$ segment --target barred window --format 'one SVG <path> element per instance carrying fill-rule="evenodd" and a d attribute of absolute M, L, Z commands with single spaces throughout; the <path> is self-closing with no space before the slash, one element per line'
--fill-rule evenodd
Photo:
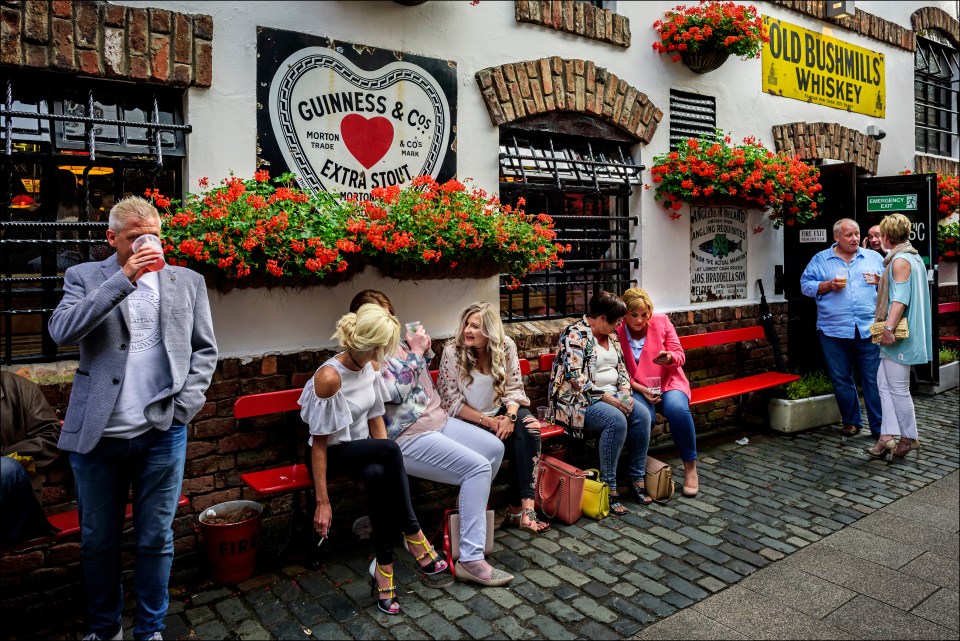
<path fill-rule="evenodd" d="M 960 57 L 957 50 L 948 45 L 944 38 L 942 42 L 932 39 L 937 37 L 936 32 L 926 32 L 924 37 L 918 37 L 915 54 L 915 136 L 916 150 L 931 154 L 956 158 L 958 151 L 958 97 L 960 93 Z"/>
<path fill-rule="evenodd" d="M 0 84 L 6 91 L 0 113 L 0 158 L 4 178 L 0 185 L 0 335 L 3 365 L 77 358 L 76 347 L 58 347 L 49 336 L 47 322 L 63 295 L 63 274 L 68 267 L 85 261 L 102 260 L 114 252 L 105 239 L 108 215 L 114 203 L 128 195 L 141 195 L 149 188 L 156 188 L 169 197 L 181 197 L 181 168 L 189 126 L 182 123 L 183 91 L 68 77 L 34 71 L 27 73 L 9 71 L 0 75 Z"/>
<path fill-rule="evenodd" d="M 698 138 L 706 134 L 712 134 L 716 126 L 716 97 L 680 91 L 670 89 L 670 149 L 675 151 L 680 143 L 691 138 Z"/>
<path fill-rule="evenodd" d="M 506 321 L 556 318 L 583 314 L 592 295 L 602 289 L 620 294 L 631 286 L 630 267 L 639 265 L 630 226 L 638 221 L 629 213 L 629 197 L 634 186 L 638 184 L 641 167 L 634 163 L 624 142 L 557 134 L 526 131 L 503 131 L 500 137 L 500 197 L 502 202 L 516 205 L 521 197 L 525 200 L 525 210 L 531 214 L 546 213 L 555 220 L 556 242 L 571 245 L 571 251 L 562 254 L 563 268 L 527 274 L 516 289 L 510 289 L 511 279 L 501 277 L 501 316 Z"/>

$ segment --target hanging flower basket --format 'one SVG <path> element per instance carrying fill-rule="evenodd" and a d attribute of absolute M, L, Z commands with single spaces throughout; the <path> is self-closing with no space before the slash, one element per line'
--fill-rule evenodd
<path fill-rule="evenodd" d="M 704 74 L 716 70 L 725 63 L 729 56 L 729 52 L 719 50 L 712 48 L 703 48 L 695 51 L 683 51 L 680 55 L 683 62 L 691 71 L 700 74 Z"/>
<path fill-rule="evenodd" d="M 690 6 L 678 6 L 666 12 L 663 19 L 655 21 L 653 25 L 661 41 L 653 43 L 653 49 L 659 53 L 669 53 L 674 62 L 683 61 L 694 73 L 706 73 L 720 67 L 731 54 L 738 56 L 745 60 L 760 57 L 763 43 L 769 41 L 768 32 L 755 6 L 709 0 Z"/>

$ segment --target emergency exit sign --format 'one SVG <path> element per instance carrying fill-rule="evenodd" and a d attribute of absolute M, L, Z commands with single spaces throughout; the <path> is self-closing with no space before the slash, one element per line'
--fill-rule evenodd
<path fill-rule="evenodd" d="M 915 211 L 917 208 L 917 202 L 918 198 L 916 194 L 908 194 L 904 195 L 894 195 L 872 196 L 867 196 L 867 212 L 882 212 Z"/>

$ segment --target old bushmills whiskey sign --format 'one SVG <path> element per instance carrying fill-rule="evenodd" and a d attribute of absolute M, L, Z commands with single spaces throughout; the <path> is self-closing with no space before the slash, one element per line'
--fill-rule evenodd
<path fill-rule="evenodd" d="M 303 188 L 333 192 L 364 200 L 374 188 L 405 184 L 418 175 L 429 175 L 442 181 L 455 175 L 456 68 L 451 62 L 287 32 L 260 28 L 258 40 L 258 161 L 274 175 L 291 170 Z"/>

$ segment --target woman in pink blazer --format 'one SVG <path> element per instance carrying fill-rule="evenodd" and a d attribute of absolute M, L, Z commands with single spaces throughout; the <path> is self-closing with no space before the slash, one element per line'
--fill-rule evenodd
<path fill-rule="evenodd" d="M 662 402 L 662 410 L 668 420 L 672 437 L 684 464 L 683 496 L 694 497 L 700 491 L 696 463 L 696 432 L 689 405 L 690 387 L 682 368 L 685 361 L 685 354 L 672 324 L 665 314 L 654 314 L 653 303 L 646 291 L 640 288 L 631 288 L 625 292 L 622 298 L 627 307 L 627 314 L 618 332 L 635 401 L 645 404 L 653 421 L 655 417 L 655 405 Z M 660 377 L 660 391 L 654 388 L 648 377 Z"/>

